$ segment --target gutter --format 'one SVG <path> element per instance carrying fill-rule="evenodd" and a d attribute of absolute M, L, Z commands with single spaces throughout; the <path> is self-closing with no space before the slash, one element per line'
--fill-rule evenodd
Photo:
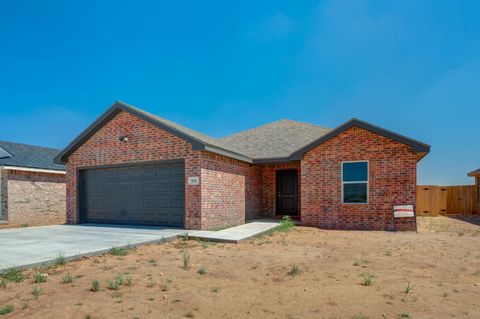
<path fill-rule="evenodd" d="M 6 166 L 0 166 L 0 170 L 4 169 L 6 170 L 10 170 L 25 171 L 32 172 L 45 173 L 56 174 L 65 175 L 66 173 L 66 171 L 56 170 L 46 169 L 42 169 L 26 167 Z"/>

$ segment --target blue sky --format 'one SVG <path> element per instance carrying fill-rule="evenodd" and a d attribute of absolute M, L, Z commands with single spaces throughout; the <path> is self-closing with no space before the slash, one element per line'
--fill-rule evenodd
<path fill-rule="evenodd" d="M 480 88 L 480 0 L 331 1 L 150 1 L 0 1 L 0 115 L 1 123 L 0 139 L 62 148 L 117 99 L 124 101 L 213 136 L 221 136 L 279 119 L 286 118 L 334 127 L 353 117 L 357 117 L 432 145 L 432 152 L 419 164 L 418 181 L 423 184 L 463 184 L 472 182 L 465 173 L 480 167 Z"/>

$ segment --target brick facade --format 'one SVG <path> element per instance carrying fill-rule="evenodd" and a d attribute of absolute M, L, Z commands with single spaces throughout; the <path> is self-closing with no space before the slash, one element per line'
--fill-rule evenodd
<path fill-rule="evenodd" d="M 270 218 L 274 218 L 276 214 L 276 174 L 278 170 L 292 169 L 296 169 L 298 172 L 298 208 L 301 213 L 301 170 L 300 161 L 289 163 L 284 163 L 271 165 L 267 165 L 263 166 L 263 206 L 264 216 Z"/>
<path fill-rule="evenodd" d="M 4 220 L 8 221 L 8 225 L 19 225 L 23 224 L 36 225 L 64 224 L 66 220 L 65 215 L 66 206 L 65 201 L 66 188 L 65 183 L 65 175 L 39 172 L 25 171 L 20 170 L 4 169 L 2 172 L 2 211 L 4 214 Z"/>
<path fill-rule="evenodd" d="M 185 165 L 185 229 L 210 229 L 240 224 L 256 218 L 275 216 L 276 186 L 276 171 L 283 169 L 298 169 L 300 218 L 303 224 L 325 228 L 348 229 L 366 229 L 393 230 L 392 207 L 398 204 L 415 204 L 416 167 L 417 155 L 407 146 L 366 130 L 355 127 L 349 129 L 306 153 L 301 161 L 269 165 L 255 165 L 205 151 L 193 150 L 191 144 L 168 132 L 125 111 L 121 111 L 97 131 L 67 158 L 67 221 L 74 224 L 79 221 L 77 202 L 77 168 L 146 161 L 183 160 Z M 369 204 L 341 205 L 341 161 L 369 160 Z M 403 230 L 416 230 L 415 218 L 397 221 L 397 228 Z M 188 185 L 188 176 L 200 176 L 200 185 Z M 119 142 L 119 136 L 129 136 L 128 142 Z"/>
<path fill-rule="evenodd" d="M 206 152 L 202 152 L 201 185 L 202 219 L 202 225 L 205 229 L 226 227 L 226 226 L 242 224 L 247 220 L 251 220 L 257 218 L 262 217 L 261 168 L 232 159 Z"/>
<path fill-rule="evenodd" d="M 184 160 L 185 170 L 185 229 L 205 229 L 228 226 L 243 223 L 249 218 L 254 218 L 261 213 L 259 191 L 256 185 L 260 185 L 258 174 L 254 173 L 259 170 L 247 163 L 220 156 L 215 156 L 204 151 L 193 151 L 191 145 L 182 139 L 124 111 L 122 111 L 106 124 L 69 156 L 67 164 L 67 219 L 69 223 L 79 223 L 79 217 L 77 203 L 77 168 L 145 161 Z M 200 176 L 200 185 L 188 185 L 188 176 Z M 119 142 L 119 136 L 129 136 L 128 143 Z M 252 197 L 248 201 L 238 202 L 241 195 Z M 222 201 L 208 192 L 219 192 Z"/>
<path fill-rule="evenodd" d="M 301 163 L 302 207 L 302 224 L 334 229 L 362 229 L 391 230 L 395 228 L 392 211 L 394 205 L 411 204 L 416 204 L 416 171 L 417 155 L 407 146 L 366 130 L 357 127 L 353 127 L 306 153 Z M 369 163 L 369 204 L 342 204 L 341 161 L 362 161 L 366 159 Z M 403 218 L 396 221 L 400 230 L 416 230 L 416 223 L 415 218 Z"/>

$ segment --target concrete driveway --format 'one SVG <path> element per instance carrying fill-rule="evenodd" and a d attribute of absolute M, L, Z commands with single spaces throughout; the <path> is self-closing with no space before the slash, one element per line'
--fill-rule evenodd
<path fill-rule="evenodd" d="M 6 229 L 0 230 L 0 270 L 13 266 L 25 268 L 31 267 L 54 261 L 60 253 L 69 258 L 73 258 L 98 254 L 105 252 L 113 247 L 132 246 L 156 242 L 162 239 L 170 239 L 187 232 L 181 229 L 150 227 L 125 227 L 109 225 L 102 225 L 84 224 L 82 225 L 62 225 Z"/>

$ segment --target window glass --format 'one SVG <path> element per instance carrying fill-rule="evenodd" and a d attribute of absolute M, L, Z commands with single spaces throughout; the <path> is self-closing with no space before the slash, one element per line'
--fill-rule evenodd
<path fill-rule="evenodd" d="M 350 163 L 342 163 L 342 177 L 343 199 L 343 203 L 368 203 L 368 162 L 354 162 Z"/>
<path fill-rule="evenodd" d="M 368 179 L 368 163 L 366 162 L 356 162 L 352 163 L 343 163 L 343 180 L 344 182 L 367 181 Z"/>
<path fill-rule="evenodd" d="M 347 183 L 349 184 L 344 184 L 344 203 L 366 203 L 367 201 L 367 183 Z"/>

